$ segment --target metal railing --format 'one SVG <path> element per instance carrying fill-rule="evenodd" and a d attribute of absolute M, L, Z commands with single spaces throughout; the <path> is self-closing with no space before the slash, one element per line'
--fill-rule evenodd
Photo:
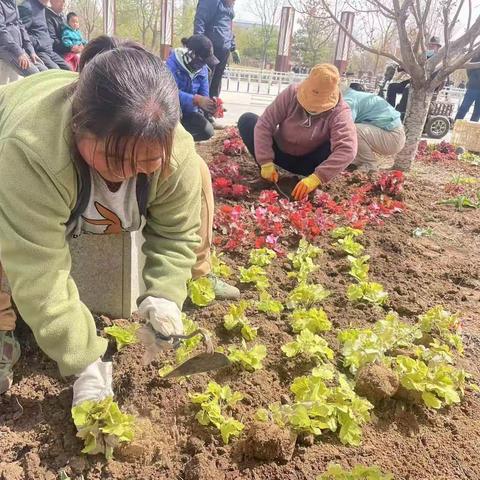
<path fill-rule="evenodd" d="M 226 68 L 223 78 L 222 89 L 225 91 L 237 93 L 246 93 L 256 95 L 275 96 L 291 84 L 298 83 L 305 79 L 309 75 L 290 72 L 277 72 L 272 70 L 246 69 Z M 465 89 L 453 87 L 446 87 L 438 95 L 439 100 L 458 102 L 465 95 Z M 366 90 L 372 92 L 377 92 L 381 82 L 380 80 L 374 78 L 370 79 L 366 78 L 358 79 L 349 77 L 346 81 L 349 83 L 355 82 L 360 83 L 365 86 Z"/>

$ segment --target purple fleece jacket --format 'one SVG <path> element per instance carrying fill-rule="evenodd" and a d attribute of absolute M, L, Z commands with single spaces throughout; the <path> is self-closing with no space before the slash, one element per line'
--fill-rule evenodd
<path fill-rule="evenodd" d="M 341 97 L 335 108 L 328 112 L 313 116 L 309 115 L 297 101 L 297 93 L 298 85 L 292 85 L 278 95 L 278 96 L 258 120 L 254 133 L 256 158 L 260 165 L 274 161 L 273 140 L 282 151 L 291 155 L 300 156 L 310 153 L 329 140 L 331 147 L 331 155 L 315 169 L 315 173 L 325 184 L 346 168 L 355 158 L 357 151 L 357 137 L 355 127 L 349 107 Z"/>

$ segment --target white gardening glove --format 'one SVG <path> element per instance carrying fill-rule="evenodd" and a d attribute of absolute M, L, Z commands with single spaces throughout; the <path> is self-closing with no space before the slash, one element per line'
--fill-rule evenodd
<path fill-rule="evenodd" d="M 73 396 L 72 405 L 75 406 L 87 400 L 99 401 L 109 396 L 113 396 L 112 383 L 112 362 L 103 362 L 100 358 L 88 366 L 79 375 L 73 385 Z"/>
<path fill-rule="evenodd" d="M 144 364 L 149 364 L 156 356 L 160 351 L 172 348 L 174 340 L 164 340 L 155 335 L 155 331 L 166 338 L 172 335 L 182 335 L 184 331 L 181 316 L 181 312 L 175 303 L 162 298 L 150 297 L 146 297 L 139 306 L 139 314 L 146 319 L 147 325 L 141 328 L 137 333 L 138 337 L 146 347 L 146 351 L 143 360 Z"/>

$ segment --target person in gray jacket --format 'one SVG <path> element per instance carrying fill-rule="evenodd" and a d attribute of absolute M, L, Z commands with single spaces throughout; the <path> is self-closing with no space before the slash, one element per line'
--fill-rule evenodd
<path fill-rule="evenodd" d="M 27 32 L 21 21 L 15 0 L 0 0 L 0 59 L 10 65 L 20 76 L 28 76 L 47 69 L 37 55 Z"/>
<path fill-rule="evenodd" d="M 19 6 L 19 11 L 22 22 L 28 33 L 35 51 L 47 68 L 52 69 L 56 69 L 71 70 L 71 68 L 65 60 L 57 53 L 53 49 L 53 40 L 50 35 L 47 24 L 45 11 L 49 0 L 25 0 Z"/>

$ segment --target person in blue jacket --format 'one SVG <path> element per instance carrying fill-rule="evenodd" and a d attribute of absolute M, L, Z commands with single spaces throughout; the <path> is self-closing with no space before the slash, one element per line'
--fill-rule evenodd
<path fill-rule="evenodd" d="M 213 69 L 220 63 L 213 53 L 213 44 L 205 35 L 192 35 L 191 37 L 182 39 L 183 48 L 173 49 L 166 63 L 178 86 L 182 113 L 181 124 L 193 137 L 195 142 L 207 140 L 214 135 L 214 128 L 210 120 L 217 107 L 216 101 L 209 96 L 209 68 Z"/>
<path fill-rule="evenodd" d="M 405 133 L 401 118 L 401 114 L 384 99 L 375 94 L 363 92 L 358 84 L 352 84 L 343 93 L 343 99 L 350 107 L 357 132 L 358 146 L 357 156 L 352 164 L 359 170 L 368 172 L 378 170 L 378 159 L 376 154 L 383 156 L 393 156 L 400 152 L 405 144 Z"/>
<path fill-rule="evenodd" d="M 220 97 L 222 78 L 231 52 L 234 63 L 240 63 L 240 56 L 236 48 L 235 39 L 233 32 L 233 24 L 235 0 L 199 0 L 194 21 L 194 34 L 206 35 L 212 42 L 214 49 L 214 55 L 219 59 L 219 63 L 214 69 L 210 85 L 210 97 Z"/>

